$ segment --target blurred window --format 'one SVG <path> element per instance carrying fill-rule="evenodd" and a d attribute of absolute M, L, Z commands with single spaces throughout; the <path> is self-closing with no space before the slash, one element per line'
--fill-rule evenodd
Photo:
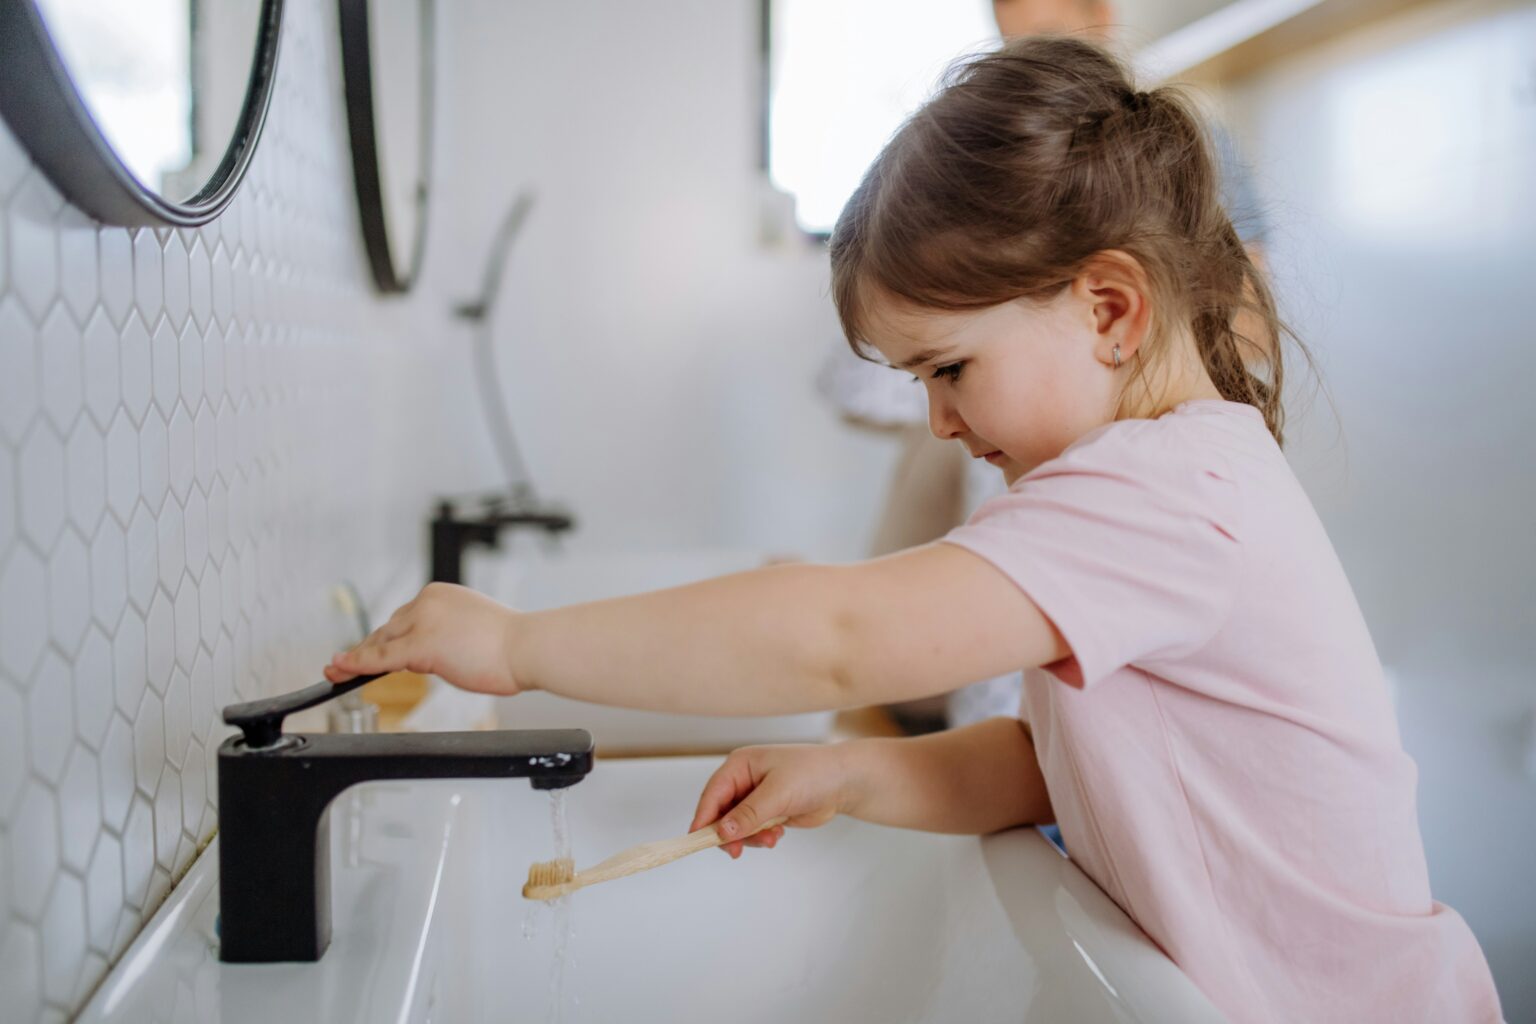
<path fill-rule="evenodd" d="M 931 95 L 945 68 L 958 57 L 998 46 L 990 0 L 762 0 L 766 67 L 765 160 L 773 185 L 796 198 L 796 223 L 809 234 L 826 235 L 868 166 L 905 117 Z"/>

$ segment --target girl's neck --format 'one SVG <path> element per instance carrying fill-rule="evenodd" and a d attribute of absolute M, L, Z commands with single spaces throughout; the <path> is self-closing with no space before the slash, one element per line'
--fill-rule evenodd
<path fill-rule="evenodd" d="M 1142 367 L 1133 365 L 1114 419 L 1156 419 L 1187 401 L 1224 399 L 1196 353 L 1192 336 L 1172 339 L 1177 355 L 1163 360 L 1157 373 L 1142 372 Z"/>

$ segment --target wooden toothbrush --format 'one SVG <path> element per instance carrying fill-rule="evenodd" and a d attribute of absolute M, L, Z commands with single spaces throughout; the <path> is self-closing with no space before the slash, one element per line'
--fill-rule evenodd
<path fill-rule="evenodd" d="M 696 852 L 722 845 L 725 841 L 717 832 L 713 824 L 684 836 L 636 845 L 580 872 L 575 871 L 573 859 L 565 858 L 533 864 L 522 892 L 525 899 L 551 900 L 585 886 L 645 871 Z M 787 822 L 787 817 L 776 817 L 764 823 L 757 831 L 765 831 Z"/>

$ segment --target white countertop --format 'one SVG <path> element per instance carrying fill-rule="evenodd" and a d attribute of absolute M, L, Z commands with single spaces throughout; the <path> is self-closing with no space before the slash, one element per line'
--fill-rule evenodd
<path fill-rule="evenodd" d="M 552 857 L 550 796 L 518 781 L 373 785 L 348 792 L 332 809 L 334 941 L 317 964 L 228 965 L 218 962 L 214 933 L 218 891 L 216 845 L 205 852 L 108 978 L 79 1020 L 224 1022 L 537 1021 L 615 1021 L 855 1021 L 1170 1022 L 1201 1024 L 1222 1019 L 1192 984 L 1100 890 L 1031 828 L 980 838 L 915 833 L 841 819 L 815 830 L 792 830 L 774 851 L 750 850 L 737 862 L 711 850 L 646 873 L 580 891 L 568 907 L 574 922 L 559 1008 L 554 1005 L 556 927 L 549 909 L 520 899 L 529 863 Z M 681 834 L 717 757 L 604 761 L 566 797 L 577 865 L 586 866 L 634 843 Z M 522 933 L 529 920 L 539 923 L 532 939 Z"/>

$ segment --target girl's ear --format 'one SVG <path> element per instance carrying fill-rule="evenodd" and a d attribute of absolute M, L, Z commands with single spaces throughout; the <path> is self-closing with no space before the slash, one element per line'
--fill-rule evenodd
<path fill-rule="evenodd" d="M 1117 250 L 1107 250 L 1092 256 L 1071 284 L 1071 292 L 1088 313 L 1091 329 L 1095 332 L 1094 357 L 1107 366 L 1115 366 L 1114 350 L 1118 345 L 1121 362 L 1129 361 L 1145 340 L 1150 323 L 1150 280 L 1139 262 L 1130 254 Z"/>

